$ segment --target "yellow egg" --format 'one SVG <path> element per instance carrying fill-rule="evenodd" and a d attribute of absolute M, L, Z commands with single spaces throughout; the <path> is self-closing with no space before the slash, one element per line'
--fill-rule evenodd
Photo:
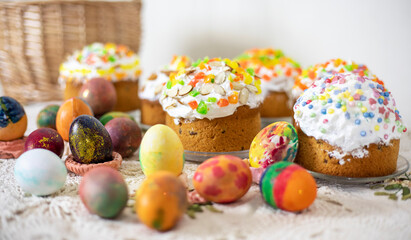
<path fill-rule="evenodd" d="M 160 124 L 152 126 L 145 134 L 140 145 L 139 157 L 142 169 L 145 175 L 148 176 L 161 170 L 170 172 L 177 176 L 181 174 L 184 164 L 184 150 L 181 141 L 176 133 L 170 127 Z"/>

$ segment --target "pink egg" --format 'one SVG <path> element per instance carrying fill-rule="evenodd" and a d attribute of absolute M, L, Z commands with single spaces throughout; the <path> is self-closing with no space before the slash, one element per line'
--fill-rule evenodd
<path fill-rule="evenodd" d="M 200 165 L 196 171 L 193 178 L 193 184 L 196 191 L 207 200 L 219 203 L 226 203 L 233 202 L 237 200 L 247 193 L 252 183 L 252 177 L 251 172 L 247 164 L 237 157 L 229 155 L 219 155 L 221 156 L 214 157 L 207 160 Z"/>

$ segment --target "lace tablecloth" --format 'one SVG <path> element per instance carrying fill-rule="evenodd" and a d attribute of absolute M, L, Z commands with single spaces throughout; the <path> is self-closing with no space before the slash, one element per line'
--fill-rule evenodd
<path fill-rule="evenodd" d="M 116 220 L 108 220 L 89 214 L 81 202 L 77 192 L 81 177 L 69 172 L 65 186 L 55 194 L 45 197 L 38 197 L 23 193 L 14 180 L 13 171 L 15 159 L 0 160 L 0 239 L 152 239 L 341 239 L 411 239 L 411 200 L 391 200 L 386 197 L 374 195 L 375 190 L 370 189 L 368 185 L 342 185 L 318 181 L 318 195 L 313 205 L 301 213 L 292 213 L 276 210 L 264 203 L 257 185 L 253 185 L 247 194 L 237 202 L 224 205 L 216 204 L 213 206 L 224 213 L 216 213 L 205 210 L 192 219 L 185 215 L 173 230 L 162 233 L 149 229 L 138 220 L 130 204 Z M 144 179 L 137 156 L 124 160 L 120 170 L 128 185 L 131 194 Z M 35 123 L 36 115 L 45 104 L 36 104 L 25 107 L 29 120 L 28 134 L 36 128 Z M 401 141 L 401 153 L 406 159 L 411 159 L 411 134 L 405 134 Z M 184 170 L 190 180 L 198 164 L 186 162 Z"/>

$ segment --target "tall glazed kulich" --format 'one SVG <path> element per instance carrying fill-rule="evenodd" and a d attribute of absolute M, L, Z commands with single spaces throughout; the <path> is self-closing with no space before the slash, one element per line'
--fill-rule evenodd
<path fill-rule="evenodd" d="M 296 125 L 299 141 L 299 149 L 295 161 L 307 169 L 325 174 L 349 177 L 372 177 L 388 175 L 396 170 L 399 151 L 400 135 L 407 130 L 403 123 L 392 94 L 382 85 L 365 76 L 353 73 L 338 74 L 327 75 L 313 83 L 299 98 L 294 107 Z"/>
<path fill-rule="evenodd" d="M 205 152 L 216 152 L 239 151 L 249 149 L 251 142 L 260 129 L 260 106 L 263 99 L 261 89 L 261 81 L 253 72 L 249 72 L 240 67 L 238 63 L 229 59 L 212 58 L 212 59 L 205 58 L 197 61 L 191 67 L 180 71 L 167 82 L 159 101 L 166 112 L 166 124 L 176 132 L 182 141 L 185 150 Z"/>
<path fill-rule="evenodd" d="M 64 100 L 78 96 L 80 90 L 83 84 L 89 80 L 95 78 L 103 78 L 112 82 L 116 90 L 117 102 L 114 108 L 115 111 L 130 111 L 140 108 L 140 101 L 138 97 L 138 84 L 141 73 L 140 62 L 139 56 L 126 46 L 112 43 L 97 43 L 97 42 L 86 46 L 67 57 L 66 61 L 60 65 L 60 71 L 59 80 L 64 92 Z"/>

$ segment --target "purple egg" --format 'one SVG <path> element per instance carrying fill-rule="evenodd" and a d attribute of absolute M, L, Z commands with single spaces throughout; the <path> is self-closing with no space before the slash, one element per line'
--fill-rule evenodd
<path fill-rule="evenodd" d="M 119 117 L 121 118 L 116 118 L 109 121 L 105 126 L 111 138 L 113 145 L 113 151 L 118 152 L 123 158 L 131 156 L 139 147 L 142 139 L 141 131 L 137 123 L 127 118 Z"/>
<path fill-rule="evenodd" d="M 27 139 L 25 143 L 25 151 L 32 150 L 30 149 L 40 148 L 52 151 L 53 152 L 60 157 L 62 157 L 64 150 L 64 142 L 62 138 L 59 133 L 55 130 L 50 128 L 39 128 L 31 133 L 27 138 Z"/>

